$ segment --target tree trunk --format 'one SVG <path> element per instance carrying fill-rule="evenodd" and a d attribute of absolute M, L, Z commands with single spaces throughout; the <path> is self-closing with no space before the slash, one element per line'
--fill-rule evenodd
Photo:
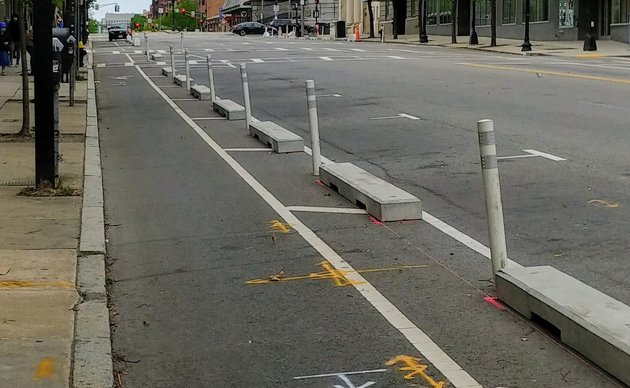
<path fill-rule="evenodd" d="M 367 4 L 369 15 L 370 30 L 370 34 L 369 36 L 370 38 L 374 38 L 375 37 L 374 30 L 374 15 L 372 7 L 372 0 L 367 0 Z"/>
<path fill-rule="evenodd" d="M 19 39 L 22 74 L 22 98 L 23 112 L 22 127 L 19 133 L 20 136 L 25 136 L 29 135 L 30 127 L 30 98 L 29 87 L 28 68 L 26 46 L 26 27 L 25 18 L 26 16 L 25 7 L 22 2 L 18 2 L 19 23 L 20 35 Z"/>

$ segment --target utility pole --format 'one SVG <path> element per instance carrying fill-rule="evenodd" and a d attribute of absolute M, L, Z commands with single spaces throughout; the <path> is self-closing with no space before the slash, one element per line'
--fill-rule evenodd
<path fill-rule="evenodd" d="M 57 169 L 55 149 L 55 137 L 54 98 L 56 86 L 53 79 L 52 30 L 51 20 L 54 13 L 54 8 L 51 1 L 33 1 L 34 41 L 32 70 L 34 74 L 34 82 L 36 106 L 35 113 L 35 159 L 36 185 L 49 184 L 54 188 L 56 184 Z"/>

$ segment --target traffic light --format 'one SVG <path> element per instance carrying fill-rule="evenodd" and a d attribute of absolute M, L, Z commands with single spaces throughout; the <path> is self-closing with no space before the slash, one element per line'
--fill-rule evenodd
<path fill-rule="evenodd" d="M 100 10 L 99 9 L 99 5 L 100 4 L 96 3 L 94 5 L 96 11 Z"/>
<path fill-rule="evenodd" d="M 114 9 L 116 13 L 117 12 L 120 12 L 120 6 L 117 4 L 116 4 Z"/>
<path fill-rule="evenodd" d="M 134 26 L 137 30 L 140 26 L 139 22 L 135 22 Z"/>
<path fill-rule="evenodd" d="M 180 9 L 180 14 L 183 14 L 181 15 L 185 14 L 186 10 L 183 8 Z"/>

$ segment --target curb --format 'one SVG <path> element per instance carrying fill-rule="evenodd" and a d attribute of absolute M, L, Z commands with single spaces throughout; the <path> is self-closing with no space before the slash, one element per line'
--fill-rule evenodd
<path fill-rule="evenodd" d="M 545 53 L 535 52 L 517 53 L 509 51 L 499 50 L 489 50 L 484 47 L 480 47 L 468 46 L 465 47 L 461 46 L 451 46 L 450 44 L 430 43 L 422 44 L 417 42 L 395 41 L 387 41 L 387 39 L 384 43 L 414 46 L 425 47 L 440 47 L 452 49 L 456 49 L 473 50 L 494 53 L 507 54 L 521 56 L 552 56 L 551 54 Z M 371 40 L 365 39 L 360 42 L 369 43 L 382 43 L 380 40 Z"/>
<path fill-rule="evenodd" d="M 81 231 L 77 264 L 77 289 L 82 298 L 81 302 L 76 306 L 75 327 L 73 346 L 72 381 L 71 388 L 96 387 L 110 387 L 114 385 L 109 315 L 107 300 L 105 266 L 105 256 L 106 252 L 102 176 L 95 88 L 94 70 L 90 67 L 88 71 L 87 120 L 85 139 L 84 174 L 83 201 L 81 215 Z M 92 49 L 89 55 L 90 66 L 94 65 Z"/>

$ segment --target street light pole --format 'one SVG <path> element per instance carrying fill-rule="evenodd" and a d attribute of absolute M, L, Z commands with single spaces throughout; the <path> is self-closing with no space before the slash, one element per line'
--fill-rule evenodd
<path fill-rule="evenodd" d="M 51 16 L 54 12 L 52 1 L 33 1 L 34 32 L 34 42 L 32 68 L 34 76 L 34 86 L 36 106 L 35 113 L 35 165 L 36 185 L 49 184 L 53 189 L 56 185 L 56 165 L 55 144 L 54 99 L 56 88 L 53 78 L 53 65 Z"/>
<path fill-rule="evenodd" d="M 491 0 L 491 42 L 490 46 L 492 47 L 496 47 L 497 45 L 496 37 L 497 31 L 496 32 L 497 20 L 497 13 L 496 0 Z"/>
<path fill-rule="evenodd" d="M 427 17 L 426 0 L 421 0 L 419 3 L 420 10 L 419 16 L 421 16 L 420 21 L 420 31 L 419 42 L 422 43 L 428 43 L 428 38 L 426 30 L 427 21 Z"/>
<path fill-rule="evenodd" d="M 471 45 L 475 45 L 479 44 L 478 39 L 477 33 L 475 28 L 476 20 L 476 11 L 475 0 L 472 0 L 472 24 L 471 22 L 472 28 L 469 43 Z"/>
<path fill-rule="evenodd" d="M 525 0 L 525 34 L 524 41 L 522 45 L 522 52 L 527 52 L 532 50 L 532 46 L 531 46 L 529 33 L 530 15 L 530 0 Z"/>

